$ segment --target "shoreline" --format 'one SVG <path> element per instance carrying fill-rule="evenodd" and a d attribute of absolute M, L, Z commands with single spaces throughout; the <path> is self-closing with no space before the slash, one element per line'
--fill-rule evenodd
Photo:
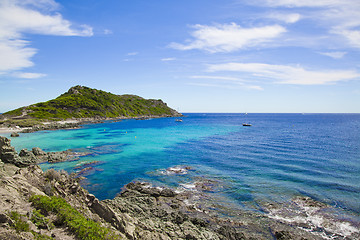
<path fill-rule="evenodd" d="M 28 127 L 20 127 L 14 124 L 13 126 L 5 127 L 4 124 L 0 125 L 0 134 L 19 133 L 28 133 L 46 130 L 70 129 L 75 129 L 81 127 L 81 125 L 103 123 L 106 121 L 112 121 L 133 120 L 131 119 L 140 120 L 144 120 L 156 118 L 168 118 L 185 117 L 181 114 L 179 115 L 142 115 L 134 117 L 128 117 L 124 116 L 112 118 L 102 117 L 89 118 L 73 119 L 69 119 L 57 121 L 45 121 L 41 123 Z"/>

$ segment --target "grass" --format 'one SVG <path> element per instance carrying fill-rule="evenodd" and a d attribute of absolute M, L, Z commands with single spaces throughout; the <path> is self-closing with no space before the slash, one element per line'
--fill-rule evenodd
<path fill-rule="evenodd" d="M 62 198 L 53 196 L 53 197 L 36 195 L 29 198 L 36 208 L 46 212 L 52 212 L 56 214 L 59 222 L 65 225 L 75 234 L 77 238 L 85 240 L 121 239 L 120 237 L 115 235 L 108 229 L 103 227 L 97 222 L 87 219 L 79 212 L 70 205 Z"/>

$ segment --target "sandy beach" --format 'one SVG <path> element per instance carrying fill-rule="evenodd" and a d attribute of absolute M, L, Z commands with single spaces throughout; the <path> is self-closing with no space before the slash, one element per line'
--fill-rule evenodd
<path fill-rule="evenodd" d="M 16 132 L 19 132 L 27 128 L 13 128 L 1 127 L 0 130 L 0 134 L 4 134 Z"/>

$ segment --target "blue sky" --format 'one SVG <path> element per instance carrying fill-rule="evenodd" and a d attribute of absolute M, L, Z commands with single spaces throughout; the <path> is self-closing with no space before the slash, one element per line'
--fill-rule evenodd
<path fill-rule="evenodd" d="M 163 99 L 170 106 L 182 112 L 360 112 L 360 1 L 356 0 L 207 0 L 158 1 L 138 0 L 74 0 L 0 0 L 0 112 L 54 98 L 76 85 L 83 85 L 119 94 L 134 94 L 147 98 Z"/>

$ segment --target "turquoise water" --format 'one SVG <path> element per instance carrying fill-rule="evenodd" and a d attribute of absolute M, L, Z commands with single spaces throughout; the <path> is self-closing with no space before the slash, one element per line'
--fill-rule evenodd
<path fill-rule="evenodd" d="M 112 198 L 119 193 L 124 185 L 133 180 L 146 180 L 155 184 L 175 187 L 190 186 L 200 177 L 215 180 L 221 183 L 221 187 L 213 191 L 224 201 L 261 212 L 261 203 L 272 201 L 279 202 L 286 201 L 295 196 L 304 195 L 329 204 L 360 219 L 360 114 L 189 114 L 181 122 L 177 122 L 172 118 L 144 120 L 126 120 L 119 122 L 109 122 L 101 124 L 87 125 L 80 129 L 37 132 L 29 134 L 21 134 L 21 138 L 13 138 L 12 143 L 17 149 L 39 147 L 47 151 L 57 151 L 69 149 L 91 153 L 76 161 L 54 164 L 42 164 L 43 169 L 52 168 L 70 171 L 80 171 L 84 162 L 101 161 L 83 175 L 87 177 L 84 187 L 101 199 Z M 186 174 L 167 174 L 166 169 L 175 166 L 188 166 L 192 168 Z M 243 127 L 242 122 L 250 122 L 253 127 Z"/>

